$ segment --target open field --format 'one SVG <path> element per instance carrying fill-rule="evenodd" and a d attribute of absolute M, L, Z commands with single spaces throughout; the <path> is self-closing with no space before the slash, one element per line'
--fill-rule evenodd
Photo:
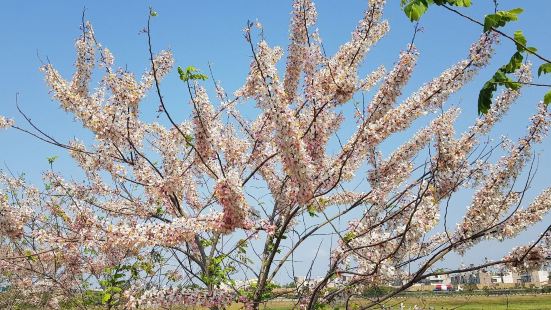
<path fill-rule="evenodd" d="M 419 306 L 424 309 L 430 308 L 437 309 L 456 309 L 469 310 L 490 309 L 494 310 L 505 309 L 551 309 L 551 295 L 512 295 L 508 296 L 456 296 L 450 297 L 442 296 L 396 299 L 386 304 L 389 305 L 394 305 L 393 309 L 399 308 L 399 303 L 402 301 L 406 309 L 411 308 L 415 305 Z"/>
<path fill-rule="evenodd" d="M 413 309 L 415 304 L 422 309 L 433 309 L 438 310 L 443 309 L 478 310 L 499 310 L 503 309 L 516 310 L 531 309 L 529 310 L 551 309 L 551 295 L 545 294 L 540 294 L 536 295 L 521 295 L 499 296 L 442 296 L 397 298 L 385 303 L 386 309 L 400 309 L 400 303 L 403 303 L 405 309 Z M 290 301 L 274 301 L 267 304 L 265 309 L 278 310 L 285 310 L 292 309 L 295 304 Z M 368 302 L 364 300 L 356 300 L 353 304 L 360 305 L 364 305 Z M 334 308 L 344 309 L 343 305 L 340 307 L 326 307 L 326 309 L 336 309 Z M 240 308 L 237 304 L 229 308 L 235 310 Z"/>
<path fill-rule="evenodd" d="M 412 309 L 416 305 L 421 309 L 446 310 L 454 309 L 465 310 L 522 310 L 526 309 L 535 310 L 547 309 L 551 310 L 551 294 L 533 294 L 492 296 L 474 295 L 446 295 L 417 296 L 399 297 L 385 303 L 385 309 L 400 309 L 400 304 L 403 304 L 404 309 Z M 262 306 L 261 309 L 280 310 L 287 310 L 294 309 L 295 304 L 295 300 L 274 300 Z M 357 299 L 352 301 L 350 309 L 356 309 L 362 305 L 366 305 L 369 301 L 365 299 Z M 86 309 L 92 309 L 96 310 L 107 309 L 99 304 L 86 306 Z M 331 305 L 323 308 L 329 310 L 337 309 L 344 310 L 344 305 Z M 243 309 L 242 304 L 232 304 L 227 310 L 234 310 Z M 204 310 L 199 307 L 174 307 L 170 309 L 177 310 L 191 309 Z M 17 305 L 14 309 L 28 310 L 36 308 L 23 305 Z M 66 305 L 61 309 L 76 309 L 76 308 Z M 4 294 L 0 294 L 0 304 L 2 304 L 2 298 Z"/>

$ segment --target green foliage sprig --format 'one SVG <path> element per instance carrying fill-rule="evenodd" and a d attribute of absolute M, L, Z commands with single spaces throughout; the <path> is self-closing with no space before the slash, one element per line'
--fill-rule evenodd
<path fill-rule="evenodd" d="M 203 81 L 208 79 L 207 75 L 203 74 L 196 68 L 192 66 L 188 66 L 185 70 L 180 67 L 177 68 L 179 75 L 180 79 L 185 82 L 187 82 L 190 80 L 203 80 Z"/>
<path fill-rule="evenodd" d="M 551 63 L 536 53 L 537 49 L 534 47 L 528 47 L 526 38 L 521 30 L 515 32 L 513 38 L 495 29 L 505 26 L 508 22 L 517 21 L 523 10 L 521 7 L 504 11 L 497 11 L 493 14 L 486 15 L 483 23 L 467 17 L 450 8 L 447 8 L 470 20 L 483 26 L 483 32 L 496 31 L 501 34 L 514 41 L 518 50 L 513 54 L 508 63 L 500 67 L 491 78 L 483 86 L 479 93 L 478 102 L 478 114 L 486 114 L 490 109 L 495 91 L 497 91 L 498 86 L 502 86 L 514 90 L 519 90 L 521 83 L 513 81 L 508 75 L 519 69 L 525 58 L 524 54 L 533 54 L 546 62 L 538 67 L 538 76 L 551 73 Z M 447 5 L 459 7 L 470 7 L 472 3 L 471 0 L 401 0 L 401 5 L 404 12 L 411 21 L 419 21 L 431 5 L 443 6 Z M 546 105 L 551 103 L 551 90 L 544 95 L 543 101 Z"/>
<path fill-rule="evenodd" d="M 478 103 L 478 110 L 479 114 L 484 114 L 488 112 L 491 106 L 493 96 L 498 86 L 503 86 L 512 90 L 517 90 L 520 88 L 521 84 L 512 80 L 507 74 L 513 73 L 520 68 L 524 59 L 523 53 L 527 52 L 528 49 L 536 52 L 536 48 L 532 47 L 525 48 L 527 42 L 521 30 L 515 32 L 514 37 L 517 42 L 521 42 L 523 44 L 517 44 L 517 51 L 513 54 L 508 63 L 499 68 L 490 80 L 487 81 L 479 92 Z"/>
<path fill-rule="evenodd" d="M 507 74 L 513 73 L 520 68 L 524 59 L 523 53 L 530 51 L 534 52 L 538 50 L 534 47 L 526 47 L 527 41 L 522 31 L 519 30 L 514 33 L 514 39 L 516 43 L 517 51 L 513 54 L 508 63 L 499 68 L 490 80 L 485 83 L 479 93 L 478 102 L 478 114 L 486 114 L 489 110 L 491 106 L 493 96 L 498 86 L 503 86 L 512 90 L 518 90 L 521 85 L 519 82 L 514 82 Z M 489 32 L 496 28 L 505 26 L 509 22 L 518 20 L 518 15 L 524 11 L 521 7 L 507 11 L 499 11 L 494 14 L 486 15 L 484 22 L 484 32 Z"/>
<path fill-rule="evenodd" d="M 488 32 L 494 28 L 503 27 L 509 22 L 518 20 L 518 15 L 523 12 L 523 8 L 517 8 L 507 11 L 499 11 L 494 14 L 489 14 L 485 16 L 484 23 L 484 32 Z"/>
<path fill-rule="evenodd" d="M 210 259 L 210 261 L 207 268 L 208 272 L 201 275 L 202 281 L 208 286 L 219 288 L 222 284 L 226 284 L 235 285 L 235 281 L 230 278 L 231 274 L 235 273 L 236 269 L 234 265 L 231 262 L 226 265 L 223 264 L 224 259 L 229 256 L 225 254 L 221 254 Z"/>
<path fill-rule="evenodd" d="M 417 21 L 425 14 L 428 9 L 430 5 L 434 4 L 440 6 L 445 4 L 453 6 L 462 7 L 470 7 L 472 3 L 471 0 L 401 0 L 401 5 L 406 16 L 412 21 Z"/>

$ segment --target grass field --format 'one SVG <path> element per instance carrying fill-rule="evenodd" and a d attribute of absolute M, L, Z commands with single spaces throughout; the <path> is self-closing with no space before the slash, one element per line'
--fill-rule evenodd
<path fill-rule="evenodd" d="M 420 297 L 397 298 L 385 304 L 385 309 L 400 309 L 400 303 L 403 303 L 405 309 L 413 309 L 415 304 L 421 309 L 447 310 L 451 309 L 466 310 L 500 310 L 504 309 L 515 310 L 517 309 L 522 310 L 529 310 L 551 309 L 551 295 L 545 295 L 539 294 L 537 295 L 521 295 L 499 296 L 442 296 Z M 293 308 L 294 304 L 288 301 L 274 301 L 267 304 L 264 309 L 277 310 L 288 310 Z M 354 304 L 359 305 L 366 304 L 368 301 L 358 300 Z M 239 305 L 235 305 L 229 308 L 233 310 L 239 309 Z M 344 309 L 344 307 L 327 307 L 327 309 Z"/>
<path fill-rule="evenodd" d="M 386 305 L 395 305 L 392 309 L 399 308 L 399 303 L 402 301 L 406 309 L 411 308 L 416 305 L 424 309 L 454 309 L 469 310 L 490 309 L 494 310 L 509 309 L 551 309 L 551 295 L 512 295 L 508 296 L 456 296 L 450 297 L 442 296 L 418 298 L 407 298 L 394 300 Z"/>
<path fill-rule="evenodd" d="M 420 309 L 445 310 L 457 309 L 460 310 L 503 310 L 507 309 L 512 310 L 538 310 L 547 309 L 551 310 L 551 294 L 536 294 L 530 295 L 509 295 L 493 296 L 473 295 L 469 296 L 461 295 L 445 295 L 413 296 L 396 298 L 389 301 L 384 304 L 384 308 L 378 307 L 372 309 L 400 309 L 400 304 L 403 304 L 404 309 L 414 309 L 415 304 Z M 261 306 L 261 309 L 280 310 L 287 310 L 294 309 L 295 304 L 293 300 L 281 301 L 275 300 Z M 365 299 L 352 300 L 351 309 L 355 309 L 370 302 Z M 197 307 L 185 307 L 177 306 L 170 309 L 177 310 L 203 310 L 203 308 Z M 345 309 L 343 305 L 333 305 L 322 308 L 325 310 Z M 243 309 L 242 304 L 232 304 L 227 310 L 234 310 Z M 86 309 L 94 310 L 107 309 L 99 305 L 97 306 L 88 306 Z M 35 309 L 34 307 L 18 306 L 14 309 L 26 310 Z M 7 297 L 0 293 L 0 309 L 4 309 L 2 306 L 1 297 Z M 65 307 L 62 309 L 77 309 L 73 307 Z"/>

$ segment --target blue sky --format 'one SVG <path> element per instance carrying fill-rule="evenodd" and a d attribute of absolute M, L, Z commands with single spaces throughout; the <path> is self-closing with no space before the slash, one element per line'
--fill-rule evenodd
<path fill-rule="evenodd" d="M 216 77 L 227 91 L 232 92 L 240 86 L 246 77 L 251 54 L 241 32 L 248 20 L 259 20 L 264 26 L 265 37 L 270 44 L 285 48 L 288 41 L 288 26 L 291 1 L 105 1 L 22 1 L 8 0 L 2 2 L 0 13 L 0 35 L 4 47 L 0 51 L 0 115 L 14 117 L 20 125 L 24 122 L 15 109 L 15 94 L 19 92 L 21 106 L 43 130 L 65 141 L 75 136 L 89 136 L 72 117 L 59 109 L 56 103 L 51 100 L 39 69 L 42 60 L 48 59 L 67 77 L 71 76 L 74 57 L 73 41 L 79 35 L 82 10 L 86 6 L 86 16 L 93 24 L 98 40 L 113 52 L 117 64 L 139 74 L 146 68 L 148 60 L 146 37 L 139 33 L 146 23 L 149 5 L 159 13 L 151 26 L 155 50 L 170 48 L 174 53 L 177 65 L 184 66 L 192 65 L 205 70 L 211 62 Z M 481 28 L 441 8 L 432 7 L 420 23 L 424 30 L 415 41 L 421 55 L 416 70 L 405 91 L 406 95 L 466 55 L 470 45 L 480 34 Z M 69 156 L 63 151 L 15 131 L 1 131 L 0 136 L 0 162 L 16 173 L 25 172 L 31 180 L 39 180 L 40 172 L 48 167 L 46 156 L 59 155 L 57 167 L 67 171 L 67 175 L 79 175 Z M 317 24 L 327 52 L 331 54 L 346 41 L 363 13 L 367 1 L 324 1 L 316 1 L 319 16 Z M 390 0 L 384 13 L 390 22 L 391 31 L 369 54 L 362 68 L 362 73 L 366 74 L 381 64 L 391 67 L 401 49 L 405 48 L 411 38 L 413 26 L 400 10 L 398 0 Z M 551 47 L 547 22 L 551 17 L 551 1 L 524 1 L 500 0 L 500 9 L 511 9 L 520 4 L 525 10 L 519 21 L 503 29 L 509 33 L 522 28 L 530 45 L 537 47 L 541 54 L 551 56 Z M 461 91 L 450 98 L 448 105 L 458 106 L 463 110 L 457 128 L 466 128 L 476 118 L 476 98 L 481 85 L 514 53 L 514 44 L 504 40 L 499 46 L 490 66 Z M 526 90 L 504 121 L 494 130 L 493 138 L 508 134 L 515 138 L 523 135 L 528 116 L 534 112 L 536 103 L 543 97 L 544 89 L 531 88 Z M 190 111 L 186 94 L 174 71 L 162 84 L 169 108 L 179 121 L 189 117 Z M 537 147 L 540 163 L 529 199 L 550 183 L 551 141 L 547 139 Z M 535 232 L 544 225 L 540 224 L 515 241 L 488 245 L 497 257 L 507 252 L 513 245 L 534 239 Z M 493 11 L 493 0 L 474 0 L 474 6 L 463 12 L 480 20 L 485 14 Z M 153 119 L 158 105 L 150 97 L 142 107 L 146 118 Z M 463 197 L 453 214 L 460 218 L 466 207 L 467 197 Z M 473 257 L 465 258 L 466 263 L 481 260 L 476 249 Z M 453 258 L 448 264 L 457 264 L 462 258 Z M 353 128 L 349 127 L 343 131 L 350 133 Z M 546 79 L 535 80 L 544 83 Z"/>

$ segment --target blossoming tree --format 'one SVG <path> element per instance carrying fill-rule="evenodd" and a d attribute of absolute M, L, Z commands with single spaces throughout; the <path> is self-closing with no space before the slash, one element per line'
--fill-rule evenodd
<path fill-rule="evenodd" d="M 358 290 L 399 280 L 402 286 L 364 306 L 373 307 L 431 275 L 462 272 L 458 270 L 432 272 L 430 268 L 452 253 L 463 253 L 482 240 L 511 238 L 545 216 L 551 207 L 551 187 L 526 204 L 523 198 L 530 186 L 532 149 L 546 135 L 551 115 L 542 102 L 528 121 L 527 133 L 514 144 L 504 140 L 494 145 L 483 140 L 520 95 L 520 89 L 505 89 L 494 99 L 491 108 L 462 133 L 456 133 L 454 124 L 460 109 L 446 106 L 446 101 L 489 62 L 498 37 L 493 31 L 484 32 L 462 59 L 403 100 L 398 100 L 414 69 L 418 53 L 413 43 L 407 45 L 390 70 L 381 67 L 364 78 L 357 71 L 369 50 L 390 29 L 382 17 L 384 0 L 372 0 L 352 36 L 333 56 L 326 55 L 316 30 L 316 8 L 310 0 L 294 1 L 285 73 L 277 72 L 284 51 L 254 37 L 255 23 L 244 29 L 252 58 L 246 82 L 230 96 L 215 82 L 216 104 L 209 97 L 204 80 L 208 78 L 193 67 L 177 68 L 193 110 L 189 120 L 178 124 L 164 102 L 161 79 L 172 71 L 174 62 L 170 50 L 154 54 L 149 20 L 145 32 L 149 38 L 150 67 L 139 79 L 132 73 L 115 67 L 112 52 L 100 45 L 89 23 L 82 23 L 83 34 L 76 42 L 75 74 L 67 80 L 50 63 L 41 67 L 53 98 L 95 136 L 93 141 L 73 140 L 65 144 L 42 131 L 25 115 L 30 130 L 0 116 L 0 126 L 24 131 L 68 151 L 85 174 L 85 180 L 70 180 L 53 169 L 43 172 L 45 187 L 40 188 L 6 172 L 0 175 L 0 279 L 27 301 L 56 308 L 59 302 L 97 287 L 101 290 L 103 303 L 110 307 L 141 308 L 178 305 L 222 308 L 236 301 L 253 310 L 276 295 L 272 284 L 275 278 L 295 264 L 294 253 L 302 247 L 315 248 L 310 239 L 322 230 L 335 238 L 325 276 L 308 290 L 296 286 L 297 306 L 311 309 L 346 298 L 346 304 Z M 499 264 L 522 269 L 539 268 L 550 257 L 549 227 L 533 243 L 513 249 L 506 258 L 473 268 Z M 344 141 L 335 138 L 345 119 L 338 108 L 351 103 L 353 96 L 374 89 L 374 97 L 363 107 L 357 107 L 355 132 Z M 474 192 L 464 217 L 455 227 L 445 222 L 451 198 L 462 189 Z M 146 95 L 155 97 L 170 126 L 140 119 L 140 104 Z M 379 150 L 382 143 L 390 137 L 404 132 L 416 121 L 425 121 L 425 126 L 386 156 Z M 531 82 L 532 65 L 526 61 L 514 73 L 521 85 Z M 240 103 L 254 102 L 259 115 L 253 120 L 240 115 Z M 103 72 L 97 86 L 91 87 L 92 74 Z M 252 285 L 242 286 L 235 280 L 256 279 Z M 349 185 L 359 179 L 366 179 L 357 189 Z M 527 181 L 519 190 L 517 182 L 524 177 Z M 76 299 L 70 299 L 77 307 L 86 307 Z M 499 146 L 504 156 L 494 159 Z"/>

